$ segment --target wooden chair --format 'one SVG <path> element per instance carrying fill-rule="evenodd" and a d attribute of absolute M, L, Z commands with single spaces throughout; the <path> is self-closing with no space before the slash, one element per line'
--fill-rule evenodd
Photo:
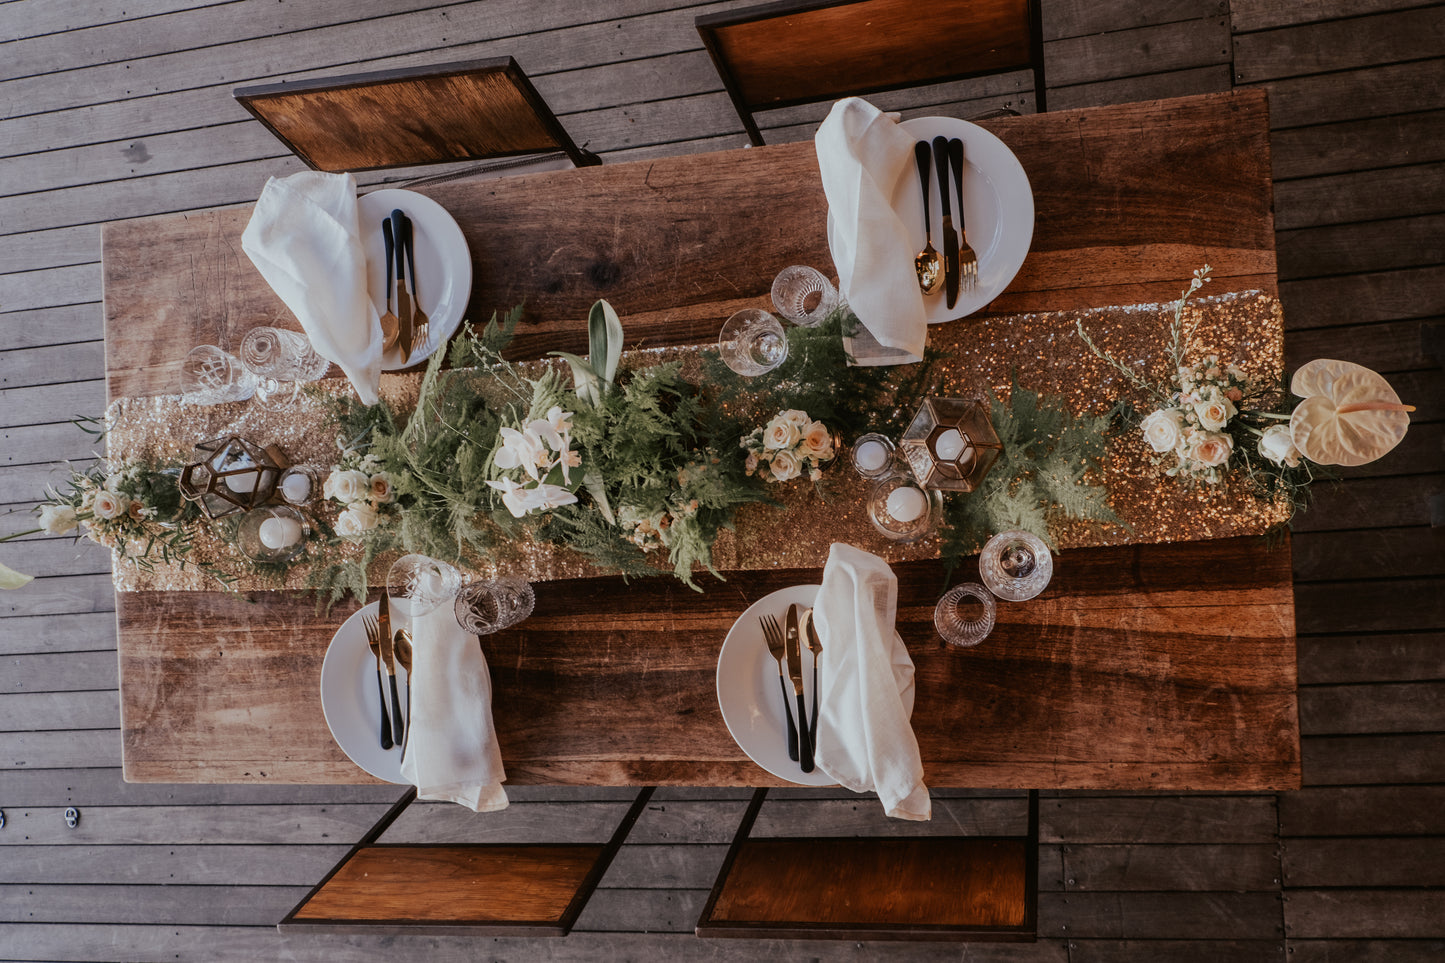
<path fill-rule="evenodd" d="M 699 937 L 773 938 L 777 939 L 1035 941 L 1037 928 L 1038 792 L 1029 792 L 1027 835 L 978 837 L 943 836 L 876 838 L 748 838 L 767 791 L 757 790 L 745 814 L 695 929 Z"/>
<path fill-rule="evenodd" d="M 512 57 L 506 57 L 235 89 L 233 96 L 313 169 L 331 172 L 359 171 L 562 152 L 578 167 L 601 164 L 596 155 L 577 147 Z"/>
<path fill-rule="evenodd" d="M 787 0 L 758 7 L 697 17 L 696 25 L 754 146 L 765 143 L 752 115 L 756 111 L 1025 69 L 1033 70 L 1036 111 L 1046 110 L 1039 0 L 935 0 L 923 5 L 911 0 Z"/>
<path fill-rule="evenodd" d="M 308 895 L 277 924 L 280 931 L 339 932 L 381 934 L 559 937 L 567 935 L 654 791 L 650 786 L 640 792 L 606 844 L 380 844 L 375 842 L 416 797 L 414 787 L 386 813 Z"/>

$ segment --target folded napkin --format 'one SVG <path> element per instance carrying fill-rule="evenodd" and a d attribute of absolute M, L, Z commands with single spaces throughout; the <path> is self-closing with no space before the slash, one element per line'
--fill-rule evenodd
<path fill-rule="evenodd" d="M 921 359 L 927 335 L 927 320 L 913 262 L 923 238 L 911 235 L 889 202 L 899 181 L 914 169 L 914 139 L 897 126 L 896 120 L 860 98 L 848 98 L 837 102 L 815 135 L 815 147 L 833 226 L 829 233 L 830 248 L 840 279 L 840 288 L 856 316 L 881 345 L 906 353 L 913 362 Z"/>
<path fill-rule="evenodd" d="M 816 766 L 854 792 L 876 791 L 889 817 L 927 821 L 931 816 L 931 804 L 917 743 L 909 722 L 913 702 L 914 666 L 896 629 L 897 579 L 883 559 L 849 545 L 834 543 L 831 548 L 813 613 L 823 645 L 820 661 L 820 706 L 816 752 Z"/>
<path fill-rule="evenodd" d="M 492 717 L 490 672 L 477 640 L 459 626 L 450 606 L 444 605 L 414 622 L 409 727 L 401 769 L 402 777 L 418 787 L 418 797 L 455 802 L 479 812 L 505 809 L 509 802 L 502 786 L 505 775 Z"/>
<path fill-rule="evenodd" d="M 356 186 L 352 175 L 304 171 L 282 179 L 269 178 L 242 237 L 242 247 L 258 270 L 298 319 L 318 354 L 341 366 L 365 405 L 377 403 L 384 340 L 377 311 L 368 296 L 366 259 L 358 225 Z"/>

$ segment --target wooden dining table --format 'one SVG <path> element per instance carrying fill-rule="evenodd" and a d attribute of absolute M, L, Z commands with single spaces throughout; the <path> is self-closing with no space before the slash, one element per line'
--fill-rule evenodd
<path fill-rule="evenodd" d="M 936 637 L 931 616 L 945 577 L 938 560 L 898 563 L 898 628 L 917 669 L 913 725 L 931 787 L 1226 790 L 1295 789 L 1301 777 L 1289 539 L 1248 538 L 1066 550 L 1044 595 L 1027 603 L 999 603 L 996 628 L 982 646 L 957 650 Z M 740 308 L 765 306 L 773 275 L 790 263 L 830 268 L 824 194 L 811 142 L 491 179 L 462 179 L 415 188 L 444 205 L 463 230 L 474 263 L 469 318 L 526 305 L 513 354 L 532 358 L 550 350 L 585 351 L 587 307 L 604 297 L 625 317 L 629 347 L 711 342 L 722 320 Z M 1213 266 L 1212 294 L 1251 290 L 1277 293 L 1266 94 L 1243 91 L 983 121 L 1019 157 L 1037 206 L 1031 251 L 1013 282 L 981 316 L 1171 301 L 1197 266 Z M 729 571 L 697 593 L 671 579 L 596 578 L 540 583 L 531 619 L 485 639 L 497 733 L 510 783 L 610 785 L 783 785 L 748 759 L 724 726 L 715 685 L 718 652 L 731 625 L 752 602 L 779 588 L 819 581 L 817 569 Z M 304 593 L 123 591 L 116 597 L 124 776 L 134 782 L 374 783 L 332 741 L 317 687 L 328 642 L 355 602 L 324 611 Z M 106 370 L 110 399 L 168 392 L 185 353 L 197 343 L 237 344 L 247 329 L 290 315 L 240 249 L 248 205 L 113 223 L 104 229 Z M 971 562 L 953 580 L 975 577 Z"/>

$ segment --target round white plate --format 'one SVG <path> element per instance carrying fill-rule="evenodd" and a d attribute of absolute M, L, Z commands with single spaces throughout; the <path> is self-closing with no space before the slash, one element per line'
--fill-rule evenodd
<path fill-rule="evenodd" d="M 382 370 L 393 371 L 419 364 L 445 343 L 456 331 L 466 311 L 471 292 L 472 266 L 468 245 L 455 219 L 439 204 L 425 195 L 401 189 L 381 189 L 358 197 L 359 226 L 367 258 L 369 295 L 380 313 L 385 311 L 386 291 L 385 247 L 381 225 L 394 208 L 402 210 L 412 221 L 415 270 L 420 289 L 420 305 L 429 318 L 427 339 L 414 347 L 409 358 L 404 358 L 395 346 L 383 355 Z M 408 271 L 408 291 L 415 299 Z M 396 310 L 394 285 L 392 310 Z"/>
<path fill-rule="evenodd" d="M 961 288 L 952 310 L 940 285 L 940 294 L 924 298 L 927 321 L 935 324 L 963 318 L 983 308 L 1007 287 L 1023 264 L 1031 242 L 1034 225 L 1034 202 L 1028 179 L 1019 161 L 999 138 L 975 124 L 949 117 L 922 117 L 901 122 L 900 127 L 915 140 L 931 141 L 936 136 L 962 139 L 964 146 L 963 188 L 966 238 L 978 257 L 978 278 L 972 290 Z M 911 253 L 923 249 L 923 200 L 914 162 L 910 156 L 907 173 L 900 178 L 890 203 L 917 246 Z M 931 242 L 941 256 L 944 250 L 942 208 L 935 170 L 930 167 Z M 955 211 L 957 206 L 950 173 L 949 196 Z M 829 218 L 830 247 L 838 248 L 832 240 L 834 222 Z"/>
<path fill-rule="evenodd" d="M 819 768 L 807 774 L 788 756 L 782 688 L 779 683 L 779 666 L 768 650 L 759 620 L 762 616 L 773 615 L 783 627 L 789 604 L 812 607 L 820 585 L 799 585 L 775 591 L 752 604 L 731 627 L 720 652 L 717 670 L 717 690 L 720 709 L 732 737 L 753 762 L 775 776 L 801 785 L 828 786 L 837 784 Z M 812 654 L 804 643 L 802 660 L 806 707 L 812 711 Z M 796 716 L 796 697 L 789 682 L 787 689 L 789 704 Z"/>
<path fill-rule="evenodd" d="M 334 740 L 352 761 L 373 776 L 393 783 L 406 784 L 400 773 L 402 752 L 400 744 L 389 750 L 382 750 L 379 739 L 381 721 L 376 672 L 376 661 L 367 643 L 363 615 L 376 616 L 378 603 L 373 602 L 354 613 L 334 634 L 323 661 L 320 685 L 322 708 Z M 406 688 L 406 671 L 396 665 L 398 692 L 405 712 Z M 383 671 L 383 689 L 390 709 L 390 691 L 387 677 Z M 392 607 L 393 619 L 399 614 L 394 601 Z"/>

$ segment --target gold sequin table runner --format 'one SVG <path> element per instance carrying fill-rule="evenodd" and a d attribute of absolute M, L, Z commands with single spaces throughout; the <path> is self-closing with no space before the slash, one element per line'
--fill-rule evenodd
<path fill-rule="evenodd" d="M 1080 320 L 1098 345 L 1119 360 L 1163 371 L 1173 302 L 970 319 L 934 327 L 930 337 L 946 358 L 939 364 L 943 396 L 978 397 L 990 391 L 1006 396 L 1012 379 L 1042 395 L 1059 395 L 1078 414 L 1102 414 L 1123 396 L 1146 403 L 1121 375 L 1087 349 L 1074 331 Z M 1051 533 L 1061 548 L 1200 540 L 1262 533 L 1288 519 L 1288 507 L 1224 485 L 1187 489 L 1155 467 L 1142 437 L 1135 433 L 1112 442 L 1101 476 L 1124 527 L 1064 521 Z M 714 564 L 721 570 L 823 567 L 831 542 L 846 541 L 893 561 L 938 557 L 936 538 L 904 546 L 884 538 L 869 524 L 864 508 L 868 482 L 855 475 L 844 456 L 827 466 L 826 501 L 805 480 L 773 486 L 784 507 L 750 505 L 738 512 L 736 532 L 723 532 L 713 547 Z M 305 397 L 296 410 L 278 414 L 249 403 L 199 407 L 182 405 L 178 396 L 118 399 L 107 412 L 109 458 L 118 461 L 145 457 L 174 463 L 188 460 L 195 442 L 233 433 L 263 445 L 276 443 L 294 463 L 330 467 L 339 457 L 335 439 L 327 432 L 325 403 Z M 1283 368 L 1283 326 L 1279 300 L 1258 291 L 1196 299 L 1186 310 L 1199 318 L 1188 356 L 1214 354 L 1241 367 L 1256 381 L 1279 382 Z M 483 576 L 506 570 L 538 582 L 600 575 L 584 558 L 558 545 L 527 543 L 514 545 L 494 559 L 477 559 L 469 566 Z M 160 564 L 148 571 L 116 555 L 113 570 L 116 590 L 214 590 L 215 582 L 200 570 Z M 382 375 L 381 394 L 396 411 L 413 408 L 420 374 Z M 714 349 L 696 347 L 627 352 L 624 367 L 639 367 Z M 281 584 L 271 579 L 242 577 L 237 589 L 304 588 L 308 569 L 298 564 Z M 205 529 L 197 534 L 197 557 L 212 560 L 230 552 Z M 379 559 L 369 575 L 374 585 L 383 580 L 389 559 Z M 344 379 L 324 383 L 329 391 L 350 391 Z M 312 509 L 334 513 L 338 505 Z"/>

